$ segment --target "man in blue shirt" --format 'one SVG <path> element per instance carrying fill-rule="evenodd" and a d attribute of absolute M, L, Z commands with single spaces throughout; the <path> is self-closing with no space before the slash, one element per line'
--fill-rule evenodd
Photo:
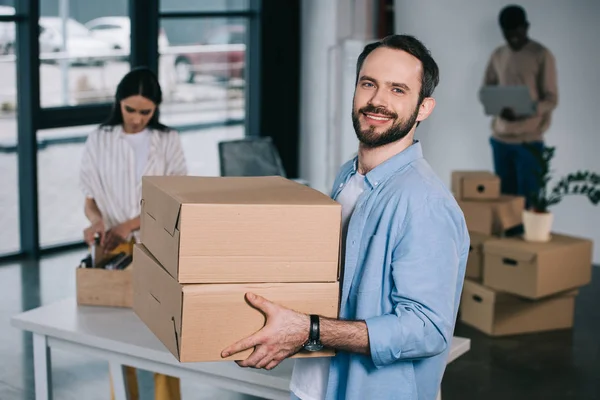
<path fill-rule="evenodd" d="M 414 140 L 415 129 L 435 108 L 435 100 L 431 97 L 439 79 L 437 65 L 423 44 L 411 36 L 394 35 L 365 47 L 357 62 L 357 76 L 352 115 L 356 133 L 360 143 L 357 157 L 343 166 L 335 181 L 331 196 L 342 204 L 344 261 L 339 320 L 305 315 L 282 307 L 251 293 L 247 294 L 248 301 L 267 315 L 267 323 L 261 331 L 223 350 L 224 357 L 249 348 L 256 349 L 246 360 L 238 362 L 240 366 L 270 369 L 301 349 L 318 350 L 323 346 L 336 349 L 338 354 L 334 358 L 297 359 L 291 383 L 292 398 L 311 399 L 375 399 L 434 400 L 438 392 L 451 343 L 462 288 L 469 245 L 469 237 L 463 214 L 452 195 L 423 158 L 421 144 Z"/>

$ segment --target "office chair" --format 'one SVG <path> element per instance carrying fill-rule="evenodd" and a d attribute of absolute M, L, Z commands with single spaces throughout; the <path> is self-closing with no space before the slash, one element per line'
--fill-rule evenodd
<path fill-rule="evenodd" d="M 219 142 L 219 148 L 220 170 L 222 176 L 270 176 L 277 175 L 285 177 L 286 175 L 279 154 L 270 137 L 256 137 L 238 140 Z"/>
<path fill-rule="evenodd" d="M 251 137 L 237 140 L 218 142 L 219 151 L 220 169 L 221 176 L 271 176 L 275 175 L 285 177 L 286 175 L 280 156 L 270 137 Z M 292 179 L 295 181 L 305 185 L 309 185 L 307 181 L 300 179 Z"/>

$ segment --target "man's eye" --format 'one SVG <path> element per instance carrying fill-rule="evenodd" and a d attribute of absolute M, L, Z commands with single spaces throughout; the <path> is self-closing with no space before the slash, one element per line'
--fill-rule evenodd
<path fill-rule="evenodd" d="M 150 114 L 151 112 L 151 110 L 143 110 L 139 112 L 141 113 L 139 114 L 146 116 Z"/>
<path fill-rule="evenodd" d="M 126 106 L 125 108 L 126 112 L 131 113 L 135 112 L 135 109 L 131 108 Z"/>

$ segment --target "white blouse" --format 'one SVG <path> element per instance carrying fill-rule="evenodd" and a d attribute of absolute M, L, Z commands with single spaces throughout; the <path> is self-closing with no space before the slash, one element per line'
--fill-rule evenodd
<path fill-rule="evenodd" d="M 136 162 L 134 150 L 126 138 L 121 126 L 99 128 L 88 135 L 83 154 L 80 172 L 80 186 L 86 197 L 94 199 L 102 215 L 107 230 L 114 226 L 139 216 L 141 211 L 141 183 L 136 176 Z M 147 161 L 143 175 L 187 175 L 187 167 L 178 133 L 174 130 L 168 131 L 150 130 L 150 148 Z M 133 234 L 138 238 L 138 232 Z"/>

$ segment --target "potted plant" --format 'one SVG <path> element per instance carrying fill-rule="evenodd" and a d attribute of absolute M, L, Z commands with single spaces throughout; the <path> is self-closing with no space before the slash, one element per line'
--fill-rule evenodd
<path fill-rule="evenodd" d="M 538 189 L 527 196 L 529 203 L 529 209 L 523 211 L 524 239 L 528 241 L 545 242 L 550 240 L 550 233 L 552 229 L 553 215 L 548 209 L 559 203 L 566 195 L 585 195 L 594 206 L 600 204 L 600 174 L 595 173 L 585 170 L 576 171 L 561 178 L 550 188 L 550 183 L 552 176 L 550 165 L 555 153 L 555 147 L 543 147 L 540 152 L 538 147 L 526 144 L 527 148 L 531 151 L 538 162 L 539 167 L 536 173 Z"/>

